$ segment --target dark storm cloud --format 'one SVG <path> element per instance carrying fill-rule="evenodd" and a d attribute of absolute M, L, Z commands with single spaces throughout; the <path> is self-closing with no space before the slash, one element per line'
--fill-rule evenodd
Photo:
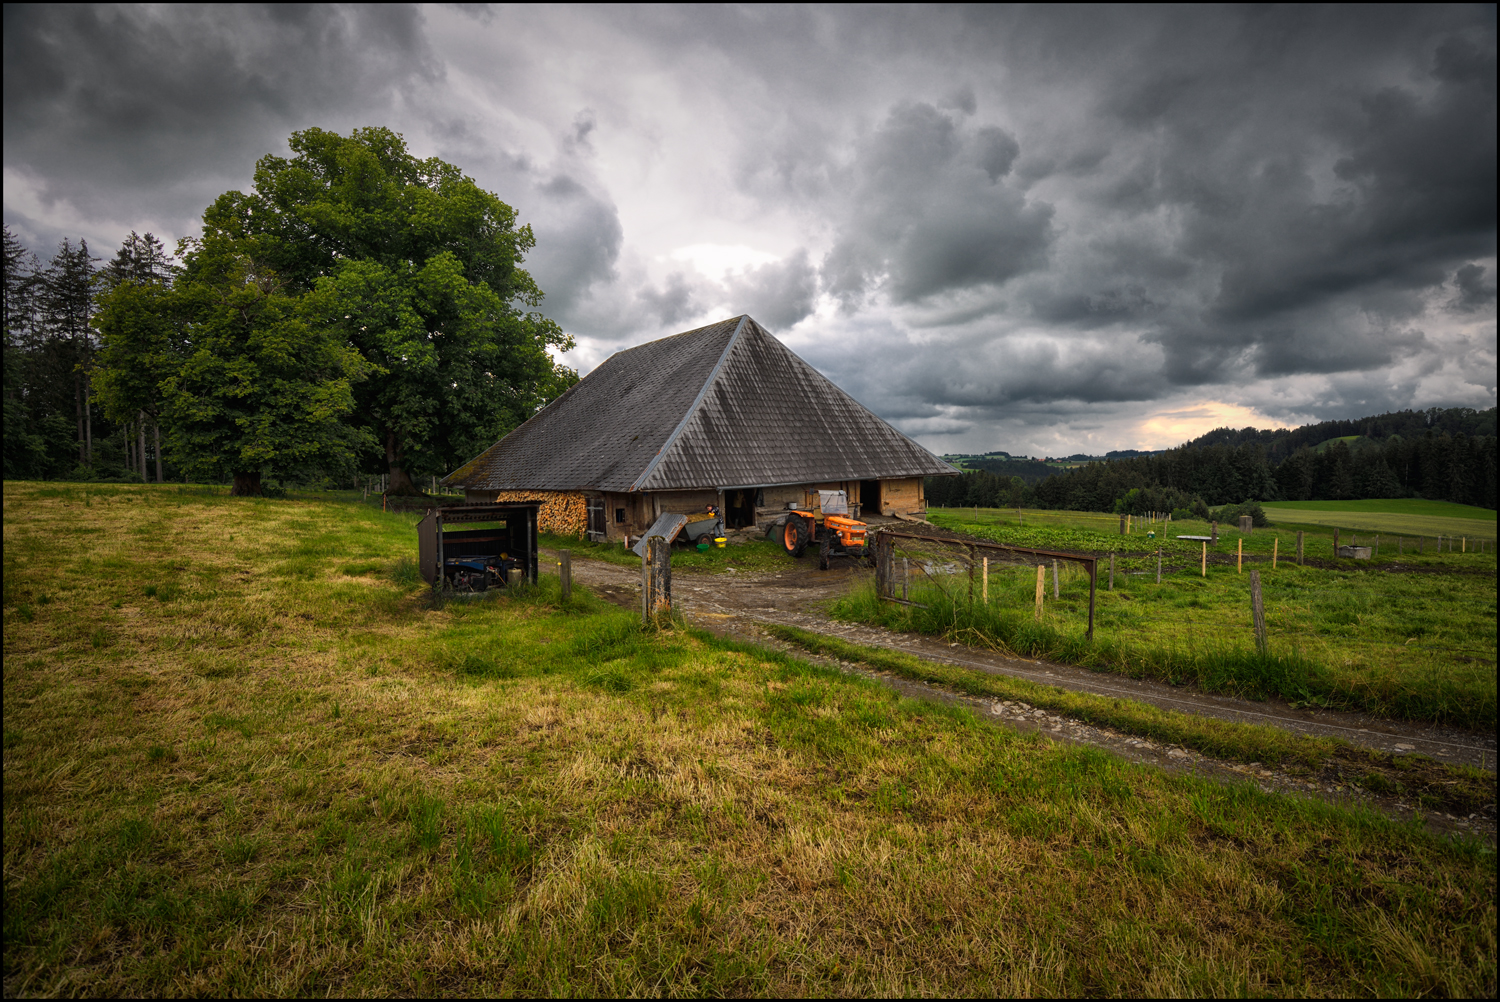
<path fill-rule="evenodd" d="M 998 284 L 1044 264 L 1052 236 L 1050 205 L 1028 202 L 1024 194 L 1002 183 L 1019 151 L 1015 138 L 996 126 L 970 130 L 959 120 L 923 102 L 893 107 L 883 124 L 860 144 L 849 170 L 849 198 L 840 223 L 840 238 L 825 259 L 821 273 L 829 290 L 852 305 L 862 303 L 867 294 L 883 282 L 897 301 L 914 301 L 952 289 L 981 284 Z"/>
<path fill-rule="evenodd" d="M 694 282 L 683 272 L 674 272 L 669 276 L 661 289 L 646 285 L 638 291 L 636 298 L 645 311 L 662 325 L 668 327 L 678 324 L 697 314 L 701 308 L 699 302 L 694 293 Z"/>
<path fill-rule="evenodd" d="M 1354 369 L 1386 364 L 1415 344 L 1399 323 L 1386 322 L 1350 341 L 1348 316 L 1373 313 L 1389 322 L 1420 311 L 1420 294 L 1443 283 L 1453 260 L 1493 252 L 1496 214 L 1494 24 L 1452 25 L 1454 11 L 1405 8 L 1365 18 L 1323 10 L 1235 15 L 1212 27 L 1187 24 L 1164 60 L 1142 59 L 1139 78 L 1115 81 L 1104 110 L 1129 128 L 1117 141 L 1119 168 L 1095 205 L 1129 215 L 1169 208 L 1182 222 L 1176 250 L 1216 286 L 1198 310 L 1179 285 L 1176 315 L 1154 333 L 1169 350 L 1200 356 L 1204 363 L 1175 366 L 1176 379 L 1216 378 L 1237 353 L 1255 345 L 1262 372 L 1323 372 L 1338 368 L 1340 356 Z"/>
<path fill-rule="evenodd" d="M 154 210 L 179 207 L 181 187 L 193 189 L 198 211 L 232 179 L 243 184 L 247 164 L 284 143 L 290 130 L 389 107 L 391 96 L 443 72 L 423 41 L 417 10 L 407 5 L 336 6 L 275 4 L 220 6 L 99 7 L 80 5 L 6 5 L 4 17 L 4 135 L 7 164 L 22 165 L 86 214 L 131 215 L 130 202 L 143 202 Z"/>
<path fill-rule="evenodd" d="M 558 174 L 537 183 L 535 198 L 528 199 L 524 216 L 538 235 L 538 243 L 528 258 L 527 267 L 546 294 L 547 311 L 554 315 L 568 315 L 578 298 L 596 284 L 613 280 L 624 234 L 615 206 L 567 174 Z"/>
<path fill-rule="evenodd" d="M 729 299 L 740 312 L 748 313 L 773 329 L 788 329 L 813 313 L 819 286 L 816 272 L 805 250 L 800 250 L 782 261 L 769 263 L 732 277 L 727 282 Z"/>
<path fill-rule="evenodd" d="M 6 174 L 36 188 L 36 201 L 141 229 L 146 218 L 192 219 L 219 191 L 249 183 L 249 166 L 299 128 L 387 124 L 420 140 L 516 206 L 539 240 L 527 263 L 548 295 L 545 305 L 593 353 L 745 310 L 779 331 L 828 328 L 801 351 L 861 398 L 926 435 L 1056 421 L 1081 428 L 1097 413 L 1144 411 L 1154 401 L 1240 394 L 1279 414 L 1313 404 L 1328 416 L 1376 404 L 1493 403 L 1496 218 L 1496 16 L 1494 6 L 897 7 L 499 7 L 465 4 L 452 7 L 6 7 Z M 759 264 L 706 275 L 675 252 L 699 243 L 745 246 Z M 28 201 L 7 191 L 7 220 Z"/>
<path fill-rule="evenodd" d="M 1368 374 L 1401 371 L 1391 399 L 1412 395 L 1448 349 L 1421 321 L 1437 292 L 1459 309 L 1490 309 L 1481 279 L 1460 269 L 1494 254 L 1496 243 L 1496 46 L 1493 7 L 1095 7 L 1087 13 L 1049 7 L 965 7 L 957 9 L 802 10 L 782 20 L 731 8 L 685 13 L 662 31 L 678 49 L 717 45 L 735 83 L 752 78 L 781 108 L 756 118 L 734 172 L 741 189 L 772 211 L 791 205 L 823 221 L 832 239 L 819 270 L 823 289 L 855 312 L 907 305 L 907 324 L 946 335 L 926 349 L 960 354 L 973 324 L 994 317 L 1001 333 L 1030 328 L 1053 352 L 965 353 L 965 379 L 926 377 L 909 382 L 909 407 L 982 408 L 984 400 L 1106 402 L 1153 398 L 1180 389 L 1349 374 L 1360 399 L 1376 399 Z M 843 373 L 900 408 L 882 350 L 861 352 L 868 374 Z M 1157 347 L 1150 366 L 1126 365 L 1123 376 L 1085 361 L 1136 342 Z M 849 110 L 870 125 L 846 129 Z"/>
<path fill-rule="evenodd" d="M 1454 309 L 1467 313 L 1475 312 L 1496 302 L 1496 283 L 1485 267 L 1474 263 L 1470 263 L 1458 268 L 1453 280 L 1460 294 L 1452 304 Z"/>

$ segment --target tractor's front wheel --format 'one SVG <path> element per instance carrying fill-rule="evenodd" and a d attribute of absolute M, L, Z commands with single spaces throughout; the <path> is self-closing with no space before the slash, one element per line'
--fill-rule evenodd
<path fill-rule="evenodd" d="M 800 558 L 803 554 L 809 541 L 809 533 L 806 520 L 799 516 L 789 515 L 783 529 L 782 540 L 786 552 L 793 558 Z"/>

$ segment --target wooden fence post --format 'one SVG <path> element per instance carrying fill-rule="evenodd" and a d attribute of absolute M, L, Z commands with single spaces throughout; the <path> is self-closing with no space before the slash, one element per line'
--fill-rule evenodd
<path fill-rule="evenodd" d="M 1206 542 L 1202 544 L 1201 565 L 1200 571 L 1202 577 L 1206 578 L 1206 554 L 1207 544 Z"/>
<path fill-rule="evenodd" d="M 655 607 L 653 609 L 653 617 L 658 619 L 670 616 L 672 611 L 671 580 L 671 545 L 665 538 L 655 537 L 652 548 Z"/>
<path fill-rule="evenodd" d="M 1250 583 L 1251 587 L 1252 614 L 1258 652 L 1264 656 L 1267 652 L 1267 645 L 1266 628 L 1260 577 L 1258 570 L 1252 570 Z"/>
<path fill-rule="evenodd" d="M 1089 566 L 1090 580 L 1089 607 L 1089 620 L 1087 634 L 1087 639 L 1092 642 L 1094 629 L 1095 607 L 1096 601 L 1098 560 L 1096 556 Z"/>
<path fill-rule="evenodd" d="M 984 604 L 988 606 L 988 557 L 982 558 L 982 599 Z"/>
<path fill-rule="evenodd" d="M 909 558 L 903 557 L 903 566 L 902 597 L 903 601 L 909 600 Z"/>
<path fill-rule="evenodd" d="M 1160 548 L 1156 552 L 1157 561 L 1156 562 L 1156 582 L 1159 586 L 1161 582 L 1162 564 L 1162 552 Z"/>
<path fill-rule="evenodd" d="M 1060 598 L 1060 587 L 1058 562 L 1055 557 L 1052 562 L 1052 575 L 1054 598 L 1055 600 Z"/>
<path fill-rule="evenodd" d="M 875 542 L 877 598 L 883 598 L 890 597 L 893 593 L 892 570 L 893 540 L 884 534 L 877 532 Z"/>
<path fill-rule="evenodd" d="M 968 605 L 972 608 L 974 596 L 975 556 L 974 548 L 971 545 L 968 549 Z"/>
<path fill-rule="evenodd" d="M 568 549 L 558 550 L 559 560 L 560 594 L 562 603 L 567 603 L 571 596 L 571 554 Z"/>
<path fill-rule="evenodd" d="M 1119 519 L 1120 523 L 1119 528 L 1119 534 L 1123 536 L 1127 534 L 1126 525 L 1127 516 L 1125 514 L 1121 514 Z"/>
<path fill-rule="evenodd" d="M 1242 565 L 1243 561 L 1243 540 L 1242 538 L 1238 540 L 1237 553 L 1237 573 L 1243 573 Z"/>
<path fill-rule="evenodd" d="M 1037 569 L 1037 573 L 1035 597 L 1035 622 L 1041 622 L 1043 610 L 1045 575 L 1045 564 L 1038 564 Z"/>
<path fill-rule="evenodd" d="M 653 536 L 648 539 L 646 560 L 643 565 L 647 595 L 644 611 L 646 620 L 659 622 L 671 616 L 671 570 L 670 545 L 664 537 Z"/>
<path fill-rule="evenodd" d="M 1279 537 L 1273 537 L 1273 569 L 1276 569 L 1279 553 Z"/>
<path fill-rule="evenodd" d="M 1303 531 L 1298 531 L 1296 535 L 1296 561 L 1298 565 L 1302 565 L 1304 561 L 1304 535 Z"/>

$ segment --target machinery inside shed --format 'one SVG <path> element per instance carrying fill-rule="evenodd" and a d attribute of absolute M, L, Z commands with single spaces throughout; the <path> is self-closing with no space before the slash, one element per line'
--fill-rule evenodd
<path fill-rule="evenodd" d="M 538 571 L 537 503 L 467 503 L 439 507 L 429 510 L 417 527 L 419 542 L 419 566 L 422 577 L 430 584 L 458 591 L 483 591 L 493 587 L 510 587 L 523 582 L 536 583 Z"/>

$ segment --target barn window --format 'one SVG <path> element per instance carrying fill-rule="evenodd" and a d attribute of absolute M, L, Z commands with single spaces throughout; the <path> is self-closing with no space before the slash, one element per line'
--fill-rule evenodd
<path fill-rule="evenodd" d="M 625 522 L 625 508 L 621 507 L 617 507 L 615 510 L 615 522 L 622 524 Z"/>

